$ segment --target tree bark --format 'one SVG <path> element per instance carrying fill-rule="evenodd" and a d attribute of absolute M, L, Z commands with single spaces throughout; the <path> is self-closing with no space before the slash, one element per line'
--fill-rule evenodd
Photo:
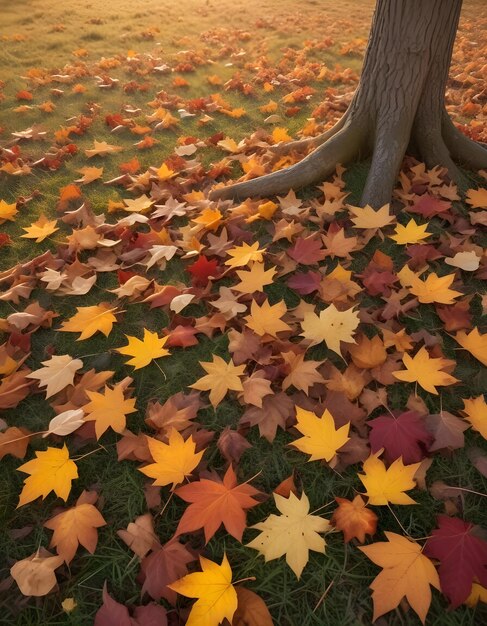
<path fill-rule="evenodd" d="M 429 168 L 438 165 L 447 168 L 451 179 L 458 180 L 461 175 L 453 160 L 476 169 L 487 167 L 487 149 L 469 139 L 456 129 L 445 109 L 444 97 L 450 62 L 462 4 L 462 0 L 377 0 L 360 81 L 351 103 L 343 118 L 332 129 L 313 139 L 297 141 L 277 147 L 278 151 L 302 150 L 312 147 L 313 151 L 295 165 L 262 177 L 213 190 L 210 199 L 244 199 L 248 197 L 284 194 L 290 189 L 297 189 L 321 181 L 333 171 L 337 163 L 346 163 L 356 158 L 371 155 L 371 165 L 362 196 L 361 205 L 369 204 L 377 208 L 389 202 L 403 158 L 411 141 Z"/>

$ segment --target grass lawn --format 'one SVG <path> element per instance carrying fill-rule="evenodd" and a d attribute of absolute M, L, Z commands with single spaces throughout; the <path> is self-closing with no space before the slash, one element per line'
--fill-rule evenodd
<path fill-rule="evenodd" d="M 365 336 L 382 334 L 384 327 L 412 336 L 413 352 L 424 343 L 436 354 L 456 361 L 453 375 L 460 381 L 434 395 L 415 385 L 392 380 L 390 372 L 364 381 L 370 392 L 385 392 L 389 411 L 406 412 L 414 398 L 428 413 L 462 415 L 463 400 L 487 394 L 487 370 L 471 353 L 461 349 L 433 303 L 418 304 L 389 319 L 379 316 L 390 297 L 366 291 L 360 279 L 377 249 L 390 257 L 397 273 L 409 260 L 404 247 L 392 242 L 393 226 L 369 239 L 353 228 L 344 207 L 336 213 L 348 236 L 359 237 L 351 255 L 327 255 L 319 264 L 292 266 L 286 252 L 300 235 L 275 239 L 275 226 L 281 219 L 302 227 L 304 235 L 329 228 L 336 216 L 317 219 L 316 206 L 323 202 L 323 192 L 312 188 L 301 193 L 303 215 L 283 212 L 282 202 L 271 219 L 245 219 L 249 214 L 224 205 L 217 228 L 195 229 L 194 219 L 207 207 L 194 192 L 207 191 L 214 183 L 243 175 L 252 151 L 225 150 L 218 141 L 248 139 L 259 153 L 277 127 L 295 139 L 330 127 L 342 115 L 358 82 L 374 1 L 252 0 L 239 4 L 228 0 L 107 0 L 82 3 L 71 0 L 0 0 L 0 147 L 0 200 L 17 206 L 18 214 L 0 222 L 0 342 L 12 351 L 18 367 L 36 370 L 54 354 L 82 359 L 84 370 L 111 371 L 117 384 L 129 375 L 137 411 L 127 417 L 127 427 L 134 433 L 156 434 L 145 423 L 148 401 L 163 403 L 205 375 L 199 363 L 234 356 L 231 331 L 242 331 L 252 298 L 244 293 L 245 310 L 209 331 L 219 288 L 236 286 L 235 271 L 207 284 L 193 284 L 188 268 L 202 253 L 225 269 L 228 248 L 255 241 L 265 250 L 266 268 L 278 266 L 278 277 L 263 290 L 272 305 L 284 301 L 292 335 L 261 338 L 268 353 L 245 360 L 247 377 L 255 370 L 264 370 L 275 394 L 282 392 L 283 364 L 281 354 L 303 340 L 295 308 L 317 305 L 319 311 L 330 305 L 315 292 L 304 296 L 287 284 L 293 272 L 321 271 L 323 277 L 342 264 L 359 286 L 358 293 L 341 301 L 345 308 L 358 307 Z M 140 561 L 116 533 L 148 511 L 140 460 L 119 460 L 117 450 L 121 435 L 109 429 L 98 442 L 84 426 L 84 435 L 32 437 L 24 461 L 8 454 L 0 460 L 0 624 L 23 626 L 88 626 L 102 603 L 103 583 L 118 602 L 130 607 L 149 602 L 141 596 Z M 186 536 L 192 547 L 218 563 L 226 552 L 236 580 L 256 577 L 245 585 L 264 599 L 277 626 L 365 625 L 372 622 L 371 582 L 380 570 L 340 533 L 328 534 L 326 555 L 313 551 L 299 581 L 282 557 L 268 562 L 244 544 L 255 538 L 255 530 L 246 530 L 243 544 L 221 529 L 205 547 L 202 532 Z M 242 483 L 257 474 L 251 484 L 271 497 L 247 513 L 247 528 L 276 512 L 271 492 L 291 474 L 310 499 L 310 510 L 329 518 L 336 507 L 335 497 L 350 498 L 364 489 L 358 477 L 363 465 L 343 463 L 336 471 L 287 445 L 298 437 L 289 415 L 271 443 L 256 427 L 238 425 L 248 406 L 231 390 L 215 409 L 203 390 L 197 418 L 201 442 L 208 441 L 201 468 L 223 475 L 228 465 L 216 444 L 225 427 L 240 431 L 250 444 L 238 462 L 237 475 Z M 52 533 L 43 526 L 64 504 L 52 494 L 16 509 L 25 474 L 15 470 L 48 446 L 60 448 L 65 440 L 72 456 L 93 453 L 80 460 L 67 505 L 72 506 L 85 488 L 99 493 L 98 505 L 107 524 L 100 528 L 95 553 L 80 548 L 71 564 L 57 570 L 58 589 L 42 597 L 24 597 L 10 576 L 10 566 L 50 543 Z M 432 454 L 424 488 L 410 491 L 416 506 L 375 506 L 379 528 L 372 541 L 384 541 L 384 530 L 421 539 L 431 535 L 438 514 L 446 513 L 485 527 L 487 479 L 472 463 L 472 448 L 487 454 L 487 441 L 471 427 L 465 433 L 465 446 Z M 428 272 L 454 275 L 470 317 L 463 329 L 486 331 L 485 263 L 478 272 L 462 271 L 443 262 L 456 249 L 486 250 L 486 238 L 479 225 L 468 223 L 468 204 L 455 200 L 448 219 L 401 213 L 397 221 L 405 225 L 411 217 L 426 225 L 439 256 L 427 261 Z M 482 2 L 466 1 L 452 67 L 447 102 L 451 115 L 470 135 L 487 141 L 485 102 L 474 100 L 483 82 L 478 50 L 486 50 L 487 12 Z M 167 193 L 195 208 L 164 222 L 123 224 L 106 231 L 109 239 L 122 241 L 100 253 L 102 246 L 69 239 L 80 224 L 60 219 L 82 204 L 110 225 L 130 215 L 151 215 L 123 210 L 123 200 L 161 192 L 157 205 L 167 202 Z M 205 317 L 207 328 L 196 335 L 197 345 L 171 348 L 171 355 L 134 371 L 126 357 L 113 350 L 126 344 L 126 335 L 141 338 L 145 329 L 169 336 L 177 325 L 196 326 Z M 49 251 L 54 255 L 48 267 L 64 269 L 77 259 L 88 266 L 92 257 L 116 263 L 112 270 L 98 270 L 96 282 L 86 293 L 69 295 L 47 287 L 29 261 Z M 54 413 L 54 400 L 32 382 L 29 395 L 13 408 L 0 409 L 0 430 L 16 426 L 36 432 L 45 430 Z M 141 301 L 153 293 L 155 284 L 148 284 L 140 295 L 119 297 L 113 292 L 133 273 L 181 291 L 192 286 L 195 298 L 181 313 Z M 80 342 L 77 334 L 58 330 L 81 307 L 92 306 L 109 301 L 121 311 L 108 337 L 100 333 Z M 434 590 L 427 625 L 464 626 L 487 623 L 486 603 L 449 610 L 447 598 Z M 160 502 L 152 510 L 156 535 L 162 544 L 171 539 L 187 504 L 163 487 Z M 7 318 L 34 302 L 57 315 L 50 326 L 24 328 L 31 342 L 26 350 Z M 352 362 L 320 344 L 307 349 L 306 358 L 323 362 L 323 380 L 345 370 Z M 154 237 L 152 244 L 175 244 L 179 251 L 167 264 L 141 265 L 141 237 Z M 296 405 L 322 413 L 326 405 L 327 379 L 309 397 L 292 387 L 284 391 Z M 348 205 L 358 204 L 368 164 L 356 163 L 344 172 Z M 57 222 L 58 229 L 39 243 L 21 236 L 42 215 Z M 389 626 L 421 623 L 415 614 L 400 607 L 377 622 Z M 346 408 L 352 404 L 371 419 L 386 412 L 379 404 L 367 412 L 363 394 L 347 394 L 341 389 Z M 145 173 L 164 164 L 185 174 L 151 184 Z M 164 602 L 171 626 L 184 624 L 186 600 L 180 596 L 176 608 Z M 435 497 L 429 489 L 437 480 L 461 489 L 459 496 Z M 118 153 L 86 157 L 95 140 L 122 148 Z M 88 184 L 78 182 L 83 168 L 104 168 L 99 178 Z M 226 228 L 230 243 L 219 255 L 210 242 Z M 27 277 L 31 291 L 17 297 L 6 292 Z M 60 206 L 62 191 L 75 183 L 80 193 Z M 365 416 L 354 434 L 367 446 Z M 487 186 L 480 175 L 467 173 L 472 188 Z M 403 361 L 391 344 L 388 355 L 401 370 Z M 254 168 L 289 165 L 257 159 Z M 77 606 L 69 613 L 60 604 L 73 597 Z M 0 344 L 0 386 L 4 372 Z M 259 203 L 246 206 L 253 216 Z M 124 180 L 107 184 L 129 170 Z M 195 144 L 195 155 L 183 151 Z M 203 429 L 214 436 L 205 441 Z"/>

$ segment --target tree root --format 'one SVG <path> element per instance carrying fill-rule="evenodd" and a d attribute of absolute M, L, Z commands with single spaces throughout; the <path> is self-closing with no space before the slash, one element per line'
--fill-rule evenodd
<path fill-rule="evenodd" d="M 285 194 L 291 189 L 296 190 L 321 182 L 335 170 L 337 163 L 345 164 L 357 158 L 369 147 L 372 151 L 372 160 L 361 200 L 361 206 L 368 204 L 374 208 L 379 208 L 390 201 L 403 158 L 411 140 L 417 147 L 421 157 L 428 167 L 441 166 L 447 168 L 450 178 L 461 187 L 465 186 L 467 180 L 454 161 L 475 169 L 487 168 L 487 149 L 463 135 L 454 125 L 446 111 L 437 116 L 432 116 L 428 106 L 423 113 L 420 106 L 413 121 L 401 119 L 393 124 L 379 116 L 372 128 L 367 115 L 352 115 L 347 112 L 334 127 L 317 137 L 278 145 L 273 149 L 275 153 L 282 154 L 314 147 L 313 151 L 296 164 L 261 177 L 212 190 L 209 195 L 210 200 L 242 200 L 252 197 L 266 197 Z"/>

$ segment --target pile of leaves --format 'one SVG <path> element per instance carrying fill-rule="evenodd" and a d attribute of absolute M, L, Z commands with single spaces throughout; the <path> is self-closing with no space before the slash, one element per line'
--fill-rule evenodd
<path fill-rule="evenodd" d="M 305 581 L 309 562 L 325 564 L 330 554 L 349 554 L 354 565 L 323 581 L 313 610 L 325 607 L 333 584 L 370 585 L 372 600 L 363 618 L 367 624 L 399 606 L 425 623 L 434 590 L 445 610 L 466 605 L 472 617 L 487 600 L 487 540 L 476 511 L 485 506 L 487 416 L 486 239 L 481 230 L 487 223 L 486 171 L 463 196 L 443 170 L 406 159 L 391 206 L 358 208 L 351 200 L 346 171 L 340 165 L 332 179 L 303 194 L 233 203 L 208 201 L 208 191 L 239 173 L 251 178 L 286 166 L 302 157 L 294 151 L 283 157 L 275 145 L 292 139 L 279 117 L 240 142 L 220 131 L 204 137 L 181 133 L 172 152 L 144 167 L 136 155 L 119 163 L 119 175 L 106 180 L 103 165 L 124 149 L 114 141 L 85 141 L 93 124 L 103 123 L 111 135 L 141 135 L 136 148 L 151 151 L 158 131 L 174 128 L 195 116 L 203 129 L 219 115 L 238 119 L 246 113 L 217 92 L 206 98 L 182 98 L 175 92 L 183 86 L 181 74 L 207 62 L 193 52 L 164 68 L 155 56 L 130 51 L 126 58 L 72 64 L 62 73 L 34 70 L 26 78 L 41 90 L 59 82 L 82 94 L 78 79 L 92 80 L 104 65 L 97 87 L 115 88 L 109 69 L 123 63 L 139 76 L 169 73 L 175 91 L 157 93 L 142 124 L 140 109 L 126 104 L 102 117 L 94 105 L 53 132 L 34 125 L 7 138 L 1 153 L 0 175 L 11 180 L 64 169 L 75 154 L 87 162 L 52 198 L 54 213 L 30 220 L 19 237 L 29 240 L 28 257 L 0 272 L 0 302 L 6 305 L 0 321 L 0 457 L 5 479 L 19 490 L 6 500 L 9 538 L 18 546 L 36 536 L 37 549 L 22 559 L 9 556 L 0 587 L 22 597 L 17 608 L 53 597 L 74 620 L 83 589 L 83 561 L 96 554 L 99 536 L 124 547 L 136 569 L 138 598 L 119 603 L 110 594 L 110 579 L 98 590 L 95 625 L 272 624 L 264 584 L 269 561 L 281 560 L 294 572 L 286 585 Z M 96 458 L 114 459 L 118 466 L 128 466 L 144 507 L 126 526 L 104 512 L 106 497 L 102 476 L 92 477 L 85 468 Z M 281 101 L 263 104 L 265 116 L 288 110 L 314 94 L 308 83 L 319 76 L 319 64 L 305 61 L 291 83 L 261 61 L 251 69 L 264 93 L 285 88 Z M 30 194 L 0 200 L 0 247 L 16 248 L 7 230 L 42 199 L 34 183 Z M 437 472 L 463 452 L 482 492 L 458 475 L 441 481 Z M 302 133 L 310 136 L 333 121 L 354 88 L 353 78 L 332 113 L 317 112 Z M 118 193 L 99 208 L 90 196 L 89 186 L 102 182 Z M 224 89 L 250 95 L 255 87 L 237 72 Z M 478 116 L 468 135 L 484 136 L 485 105 L 462 112 Z M 426 529 L 414 521 L 420 508 L 438 516 Z M 23 147 L 48 138 L 54 143 L 40 156 Z M 374 574 L 354 579 L 354 569 L 371 561 Z M 355 39 L 341 54 L 362 50 L 363 42 Z M 219 157 L 211 163 L 200 157 L 209 147 Z M 15 98 L 31 102 L 33 93 L 23 89 Z M 144 92 L 143 83 L 133 82 L 132 90 Z M 226 38 L 214 33 L 222 48 Z M 305 49 L 320 50 L 317 41 Z"/>

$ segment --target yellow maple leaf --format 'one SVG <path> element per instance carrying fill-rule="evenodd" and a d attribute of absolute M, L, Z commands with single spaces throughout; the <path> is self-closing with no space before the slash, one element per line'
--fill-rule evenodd
<path fill-rule="evenodd" d="M 390 238 L 400 245 L 413 244 L 420 242 L 432 235 L 426 231 L 427 225 L 420 225 L 416 223 L 414 219 L 411 219 L 406 226 L 399 224 L 396 225 L 395 235 L 390 236 Z"/>
<path fill-rule="evenodd" d="M 212 231 L 217 229 L 221 223 L 223 217 L 221 212 L 217 209 L 205 208 L 198 217 L 192 219 L 192 221 L 203 226 L 208 230 Z"/>
<path fill-rule="evenodd" d="M 250 266 L 249 270 L 237 270 L 236 273 L 240 280 L 239 283 L 231 287 L 231 289 L 242 293 L 249 294 L 256 292 L 262 292 L 264 286 L 269 285 L 273 283 L 273 279 L 276 273 L 276 267 L 274 266 L 268 270 L 265 269 L 264 263 L 257 262 L 253 262 Z"/>
<path fill-rule="evenodd" d="M 148 365 L 153 360 L 162 357 L 168 356 L 171 352 L 163 347 L 168 340 L 168 336 L 161 338 L 157 334 L 144 328 L 144 336 L 142 340 L 132 336 L 125 335 L 129 343 L 115 350 L 121 354 L 131 356 L 132 358 L 125 363 L 132 365 L 135 369 L 139 369 Z"/>
<path fill-rule="evenodd" d="M 99 168 L 95 167 L 84 167 L 77 170 L 76 171 L 82 174 L 82 178 L 76 180 L 75 182 L 82 184 L 88 184 L 94 181 L 99 179 L 103 175 L 104 167 Z"/>
<path fill-rule="evenodd" d="M 231 358 L 228 364 L 224 359 L 217 355 L 213 355 L 213 362 L 198 362 L 208 374 L 202 377 L 189 387 L 203 391 L 210 391 L 209 398 L 213 408 L 217 407 L 229 390 L 240 391 L 244 390 L 240 377 L 244 375 L 245 365 L 235 366 Z"/>
<path fill-rule="evenodd" d="M 422 388 L 431 393 L 438 395 L 437 386 L 448 386 L 459 381 L 442 369 L 455 363 L 450 360 L 442 358 L 431 358 L 423 345 L 413 358 L 405 353 L 403 356 L 403 363 L 407 369 L 392 372 L 393 376 L 399 380 L 407 382 L 417 382 Z"/>
<path fill-rule="evenodd" d="M 364 474 L 357 474 L 366 489 L 366 494 L 369 499 L 369 504 L 374 505 L 386 505 L 389 503 L 403 505 L 415 504 L 414 500 L 403 492 L 415 488 L 416 484 L 413 478 L 421 463 L 404 465 L 401 458 L 396 459 L 387 469 L 382 460 L 378 458 L 383 451 L 381 448 L 376 454 L 372 454 L 363 464 L 363 468 Z"/>
<path fill-rule="evenodd" d="M 70 492 L 72 480 L 78 478 L 78 473 L 76 464 L 69 457 L 69 452 L 65 444 L 61 449 L 49 447 L 44 451 L 35 451 L 36 458 L 22 465 L 17 470 L 30 475 L 25 479 L 23 488 L 19 498 L 19 502 L 17 508 L 26 504 L 41 496 L 43 500 L 52 490 L 66 502 Z"/>
<path fill-rule="evenodd" d="M 474 327 L 468 335 L 464 330 L 457 333 L 454 338 L 464 349 L 468 351 L 479 361 L 485 366 L 487 367 L 487 333 L 481 335 L 478 328 Z"/>
<path fill-rule="evenodd" d="M 192 608 L 185 626 L 219 626 L 225 619 L 232 623 L 233 617 L 237 609 L 238 600 L 236 591 L 232 584 L 232 571 L 225 553 L 221 565 L 203 557 L 199 556 L 202 572 L 191 573 L 168 585 L 169 588 L 184 596 L 197 599 Z"/>
<path fill-rule="evenodd" d="M 233 153 L 234 153 L 238 152 L 240 148 L 237 144 L 234 139 L 227 137 L 225 139 L 221 140 L 217 143 L 217 146 L 228 152 Z"/>
<path fill-rule="evenodd" d="M 0 200 L 0 223 L 3 223 L 4 220 L 14 221 L 15 216 L 18 212 L 16 203 L 8 204 L 4 200 Z"/>
<path fill-rule="evenodd" d="M 440 277 L 435 273 L 430 273 L 424 281 L 416 275 L 409 289 L 412 294 L 416 296 L 421 303 L 430 303 L 453 304 L 455 299 L 463 294 L 449 288 L 455 278 L 455 274 L 451 274 Z"/>
<path fill-rule="evenodd" d="M 168 444 L 153 438 L 147 436 L 148 446 L 154 463 L 138 469 L 149 478 L 155 478 L 154 486 L 164 486 L 172 484 L 172 490 L 179 484 L 184 481 L 185 477 L 189 476 L 199 463 L 205 450 L 195 453 L 196 444 L 191 436 L 185 441 L 182 436 L 176 429 L 172 428 L 169 434 L 168 440 Z"/>
<path fill-rule="evenodd" d="M 266 562 L 286 555 L 286 561 L 299 580 L 303 570 L 309 559 L 309 550 L 324 553 L 326 545 L 325 540 L 319 535 L 332 529 L 329 521 L 323 518 L 309 513 L 309 501 L 304 491 L 299 499 L 292 491 L 288 499 L 274 492 L 275 505 L 282 515 L 271 514 L 266 520 L 251 527 L 262 531 L 255 539 L 246 545 L 259 551 L 264 557 Z"/>
<path fill-rule="evenodd" d="M 107 337 L 111 331 L 114 324 L 117 320 L 114 314 L 117 308 L 110 308 L 109 303 L 101 303 L 98 305 L 83 307 L 77 307 L 77 313 L 63 324 L 59 330 L 66 332 L 80 332 L 81 334 L 76 341 L 87 339 L 92 336 L 97 332 L 101 332 Z"/>
<path fill-rule="evenodd" d="M 125 205 L 124 210 L 128 212 L 136 212 L 143 213 L 147 211 L 153 204 L 153 200 L 144 194 L 134 199 L 124 199 L 123 201 Z"/>
<path fill-rule="evenodd" d="M 393 532 L 384 531 L 388 542 L 378 542 L 371 545 L 358 547 L 374 563 L 383 569 L 369 586 L 373 591 L 374 614 L 371 620 L 375 622 L 379 617 L 396 608 L 405 596 L 411 608 L 418 614 L 423 625 L 431 603 L 431 592 L 430 585 L 440 590 L 440 583 L 438 573 L 429 558 L 422 554 L 422 549 L 421 545 Z"/>
<path fill-rule="evenodd" d="M 73 559 L 80 543 L 93 555 L 96 548 L 98 537 L 96 528 L 106 525 L 104 518 L 94 505 L 86 502 L 78 502 L 75 506 L 49 519 L 44 525 L 47 528 L 54 531 L 50 544 L 51 547 L 55 547 L 59 555 L 63 557 L 64 561 L 68 563 Z"/>
<path fill-rule="evenodd" d="M 110 426 L 115 432 L 122 433 L 126 427 L 126 415 L 138 411 L 135 407 L 136 398 L 131 398 L 125 399 L 123 387 L 120 384 L 111 389 L 106 385 L 103 393 L 87 390 L 86 394 L 91 401 L 82 407 L 85 414 L 84 421 L 95 421 L 95 431 L 98 440 Z"/>
<path fill-rule="evenodd" d="M 282 127 L 275 127 L 272 132 L 272 139 L 274 144 L 282 142 L 287 142 L 292 141 L 292 138 L 288 133 L 287 129 Z"/>
<path fill-rule="evenodd" d="M 57 226 L 57 220 L 48 220 L 44 214 L 41 214 L 39 218 L 29 226 L 22 229 L 27 232 L 20 237 L 24 238 L 35 239 L 36 243 L 40 243 L 41 242 L 50 235 L 60 229 Z"/>
<path fill-rule="evenodd" d="M 333 415 L 326 409 L 321 417 L 316 416 L 313 412 L 305 410 L 300 407 L 296 407 L 296 417 L 297 421 L 295 428 L 304 436 L 290 444 L 306 454 L 311 454 L 309 461 L 321 460 L 323 459 L 328 462 L 334 458 L 337 452 L 349 439 L 348 434 L 349 432 L 350 422 L 341 427 L 336 430 Z"/>
<path fill-rule="evenodd" d="M 470 607 L 474 607 L 480 602 L 487 603 L 487 587 L 484 587 L 477 582 L 473 582 L 472 587 L 471 593 L 465 601 L 465 604 Z"/>
<path fill-rule="evenodd" d="M 85 149 L 85 155 L 89 158 L 96 156 L 103 156 L 109 154 L 115 153 L 123 150 L 123 147 L 108 144 L 106 141 L 100 141 L 94 140 L 94 147 L 90 149 Z"/>
<path fill-rule="evenodd" d="M 251 313 L 244 318 L 247 322 L 247 327 L 251 329 L 260 336 L 267 334 L 276 337 L 279 332 L 291 330 L 291 327 L 280 319 L 288 310 L 284 301 L 278 301 L 275 305 L 271 305 L 266 299 L 260 307 L 254 299 L 251 305 Z"/>
<path fill-rule="evenodd" d="M 477 397 L 463 400 L 464 404 L 464 408 L 462 412 L 467 420 L 472 426 L 473 429 L 481 434 L 483 438 L 487 440 L 487 404 L 483 395 Z"/>
<path fill-rule="evenodd" d="M 244 266 L 253 261 L 262 262 L 263 258 L 264 250 L 259 249 L 259 242 L 257 241 L 250 246 L 246 243 L 244 243 L 240 246 L 235 246 L 227 251 L 229 256 L 234 257 L 225 261 L 225 264 L 233 268 Z"/>
<path fill-rule="evenodd" d="M 329 349 L 341 355 L 340 342 L 356 343 L 352 335 L 359 323 L 358 313 L 351 308 L 345 311 L 340 311 L 332 304 L 320 312 L 319 316 L 312 312 L 305 313 L 303 321 L 301 323 L 302 331 L 301 335 L 311 342 L 311 346 L 316 345 L 324 341 Z"/>
<path fill-rule="evenodd" d="M 175 176 L 176 172 L 168 167 L 164 162 L 156 171 L 156 176 L 158 177 L 160 181 L 164 181 L 169 180 Z"/>
<path fill-rule="evenodd" d="M 386 204 L 377 210 L 373 209 L 369 204 L 364 207 L 358 207 L 350 205 L 346 205 L 349 211 L 354 216 L 350 219 L 356 228 L 365 229 L 375 229 L 384 227 L 394 222 L 396 218 L 389 213 L 390 205 Z"/>

